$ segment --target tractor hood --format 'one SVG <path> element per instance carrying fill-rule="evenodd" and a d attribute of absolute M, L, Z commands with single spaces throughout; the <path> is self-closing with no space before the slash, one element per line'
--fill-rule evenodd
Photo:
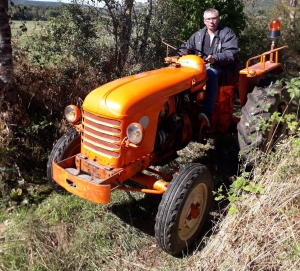
<path fill-rule="evenodd" d="M 91 92 L 84 101 L 83 106 L 83 110 L 90 112 L 97 115 L 121 119 L 127 118 L 135 114 L 142 109 L 144 109 L 159 101 L 164 100 L 175 94 L 191 88 L 193 84 L 206 81 L 206 70 L 204 62 L 200 57 L 194 56 L 184 56 L 177 63 L 169 67 L 142 73 L 130 76 L 116 80 L 101 86 Z"/>

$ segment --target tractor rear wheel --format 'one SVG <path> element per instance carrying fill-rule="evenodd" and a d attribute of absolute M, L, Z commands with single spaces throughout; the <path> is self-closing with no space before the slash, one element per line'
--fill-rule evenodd
<path fill-rule="evenodd" d="M 49 156 L 47 164 L 47 177 L 49 182 L 51 186 L 56 192 L 61 193 L 65 192 L 66 190 L 56 183 L 52 178 L 52 163 L 53 159 L 58 162 L 68 158 L 75 155 L 80 152 L 80 145 L 81 141 L 80 134 L 75 128 L 73 128 L 70 130 L 59 139 L 54 146 Z"/>
<path fill-rule="evenodd" d="M 276 112 L 279 113 L 279 116 L 283 116 L 290 113 L 289 96 L 285 87 L 281 85 L 279 86 L 274 86 L 270 85 L 266 87 L 255 87 L 252 93 L 249 93 L 247 101 L 245 105 L 242 109 L 242 115 L 240 121 L 237 126 L 239 146 L 244 162 L 249 166 L 253 165 L 254 161 L 258 159 L 262 153 L 269 153 L 277 142 L 284 138 L 288 131 L 286 122 L 278 122 L 274 120 L 269 128 L 265 130 L 262 129 L 262 124 L 267 122 L 271 115 Z"/>
<path fill-rule="evenodd" d="M 179 171 L 172 180 L 163 196 L 158 208 L 158 212 L 156 217 L 155 232 L 155 237 L 158 243 L 163 250 L 171 255 L 176 256 L 187 251 L 188 248 L 192 246 L 195 240 L 199 236 L 204 225 L 210 209 L 213 196 L 212 193 L 214 186 L 212 177 L 207 168 L 200 164 L 191 163 Z"/>

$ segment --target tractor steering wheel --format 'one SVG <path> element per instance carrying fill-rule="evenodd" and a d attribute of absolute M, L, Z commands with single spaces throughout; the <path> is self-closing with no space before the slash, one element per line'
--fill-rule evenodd
<path fill-rule="evenodd" d="M 200 50 L 188 47 L 180 46 L 182 47 L 178 47 L 176 50 L 177 52 L 180 57 L 185 55 L 189 54 L 189 51 L 193 51 L 195 55 L 200 55 L 203 59 L 203 56 L 207 56 L 207 54 L 206 54 L 201 51 Z M 197 53 L 199 54 L 196 54 Z"/>

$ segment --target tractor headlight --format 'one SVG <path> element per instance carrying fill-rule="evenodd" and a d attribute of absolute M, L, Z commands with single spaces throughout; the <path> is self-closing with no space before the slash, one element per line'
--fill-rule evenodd
<path fill-rule="evenodd" d="M 77 123 L 79 119 L 81 114 L 80 110 L 77 106 L 73 105 L 70 105 L 66 107 L 64 113 L 67 120 L 73 124 L 75 124 Z"/>
<path fill-rule="evenodd" d="M 138 123 L 131 123 L 127 128 L 127 136 L 130 142 L 134 144 L 140 144 L 144 136 L 144 128 Z"/>

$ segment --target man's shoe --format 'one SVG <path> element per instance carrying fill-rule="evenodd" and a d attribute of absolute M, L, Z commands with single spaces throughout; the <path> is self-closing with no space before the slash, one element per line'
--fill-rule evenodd
<path fill-rule="evenodd" d="M 209 113 L 199 113 L 198 118 L 199 120 L 203 120 L 203 118 L 206 122 L 206 126 L 209 127 L 210 127 L 211 119 L 211 114 Z"/>

